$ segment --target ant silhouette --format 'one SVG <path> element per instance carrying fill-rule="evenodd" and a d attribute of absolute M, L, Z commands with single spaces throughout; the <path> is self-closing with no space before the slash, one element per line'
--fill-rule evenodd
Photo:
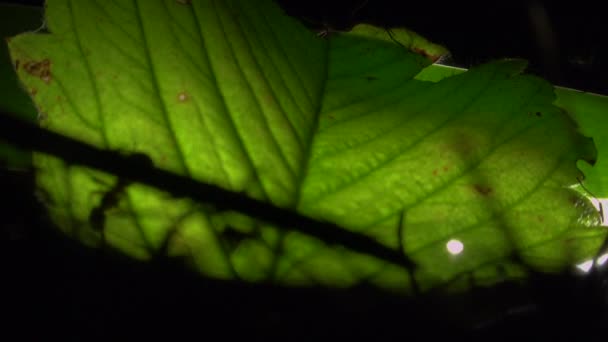
<path fill-rule="evenodd" d="M 114 185 L 109 190 L 105 192 L 97 206 L 92 209 L 89 215 L 89 222 L 94 230 L 98 231 L 103 233 L 106 219 L 106 211 L 117 206 L 126 188 L 133 183 L 130 179 L 119 178 Z M 153 162 L 148 156 L 142 153 L 135 153 L 128 156 L 131 159 L 145 167 L 153 167 Z"/>
<path fill-rule="evenodd" d="M 259 239 L 260 233 L 257 224 L 252 231 L 245 231 L 241 230 L 234 226 L 227 224 L 221 234 L 221 236 L 230 250 L 235 250 L 238 246 L 238 245 L 247 240 Z"/>

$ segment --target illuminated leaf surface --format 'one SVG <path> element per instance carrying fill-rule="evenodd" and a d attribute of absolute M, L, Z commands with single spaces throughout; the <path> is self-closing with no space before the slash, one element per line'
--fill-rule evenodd
<path fill-rule="evenodd" d="M 605 134 L 608 129 L 608 97 L 596 94 L 582 92 L 563 89 L 558 89 L 556 92 L 558 96 L 556 104 L 565 109 L 572 115 L 580 127 L 582 134 L 593 138 L 595 144 L 598 151 L 596 163 L 592 166 L 584 162 L 578 162 L 579 169 L 584 172 L 585 176 L 584 184 L 587 189 L 592 192 L 592 196 L 597 196 L 603 198 L 608 197 L 608 157 L 604 151 L 608 151 L 608 136 Z"/>
<path fill-rule="evenodd" d="M 582 182 L 587 190 L 579 186 L 576 187 L 587 196 L 604 198 L 608 197 L 608 180 L 606 176 L 608 172 L 608 158 L 606 154 L 608 144 L 605 133 L 608 129 L 606 126 L 608 109 L 608 96 L 591 93 L 578 90 L 559 87 L 554 87 L 556 98 L 554 104 L 567 111 L 570 116 L 574 119 L 582 134 L 593 139 L 597 151 L 597 155 L 592 166 L 588 161 L 580 160 L 577 165 L 584 175 Z M 441 65 L 433 65 L 417 75 L 416 79 L 436 82 L 447 77 L 463 73 L 466 69 L 450 67 Z"/>
<path fill-rule="evenodd" d="M 343 226 L 405 253 L 420 266 L 413 275 L 422 290 L 446 284 L 466 286 L 471 279 L 485 284 L 524 274 L 525 268 L 515 261 L 547 271 L 558 271 L 594 254 L 603 237 L 592 206 L 568 187 L 577 182 L 576 160 L 595 156 L 592 144 L 578 133 L 569 117 L 551 104 L 555 98 L 550 84 L 522 73 L 526 63 L 518 60 L 496 61 L 435 83 L 414 78 L 444 50 L 405 30 L 387 31 L 363 25 L 348 33 L 321 40 L 267 1 L 122 1 L 108 2 L 49 0 L 47 7 L 48 35 L 26 33 L 10 40 L 12 59 L 19 64 L 18 74 L 41 110 L 41 126 L 104 148 L 148 154 L 159 167 Z M 148 259 L 159 254 L 184 257 L 198 272 L 211 277 L 296 285 L 352 286 L 365 283 L 403 292 L 412 291 L 412 275 L 406 270 L 373 257 L 326 244 L 314 238 L 258 222 L 234 212 L 224 212 L 138 184 L 127 185 L 124 195 L 113 176 L 67 164 L 49 156 L 35 155 L 39 185 L 47 195 L 47 205 L 54 221 L 68 234 L 92 246 L 112 247 L 137 259 Z M 449 241 L 464 248 L 460 254 L 452 255 L 447 247 Z M 100 203 L 111 203 L 98 214 Z"/>

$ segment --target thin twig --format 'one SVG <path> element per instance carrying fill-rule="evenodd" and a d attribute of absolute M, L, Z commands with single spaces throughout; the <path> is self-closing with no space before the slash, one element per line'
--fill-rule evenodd
<path fill-rule="evenodd" d="M 0 111 L 0 136 L 4 140 L 23 148 L 34 150 L 59 157 L 70 163 L 79 164 L 112 173 L 119 177 L 150 185 L 169 192 L 178 197 L 189 197 L 198 201 L 211 203 L 221 210 L 235 210 L 261 220 L 275 224 L 281 229 L 294 230 L 317 238 L 329 244 L 341 245 L 353 251 L 370 255 L 389 262 L 403 266 L 412 271 L 416 265 L 399 251 L 387 247 L 368 237 L 344 229 L 335 224 L 316 220 L 298 213 L 291 209 L 275 207 L 271 204 L 250 198 L 242 194 L 226 190 L 211 184 L 207 184 L 154 167 L 147 167 L 137 160 L 111 151 L 101 149 L 41 128 L 31 123 L 16 119 L 12 115 Z"/>

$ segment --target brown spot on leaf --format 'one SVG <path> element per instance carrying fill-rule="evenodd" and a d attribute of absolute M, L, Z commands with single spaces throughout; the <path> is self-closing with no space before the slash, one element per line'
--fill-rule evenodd
<path fill-rule="evenodd" d="M 432 172 L 433 176 L 437 176 L 438 172 L 437 168 L 436 170 L 435 168 Z"/>
<path fill-rule="evenodd" d="M 184 91 L 179 93 L 178 93 L 177 97 L 178 101 L 184 103 L 182 102 L 187 102 L 189 99 L 190 98 L 188 93 Z"/>
<path fill-rule="evenodd" d="M 443 171 L 446 172 L 450 169 L 449 168 L 448 166 L 443 166 Z"/>
<path fill-rule="evenodd" d="M 20 64 L 20 60 L 16 59 L 15 62 L 15 70 L 18 71 Z"/>
<path fill-rule="evenodd" d="M 491 187 L 478 184 L 473 184 L 473 189 L 479 194 L 483 196 L 487 196 L 491 195 L 493 190 L 492 189 Z"/>
<path fill-rule="evenodd" d="M 35 96 L 37 93 L 37 89 L 35 88 L 31 88 L 30 91 L 29 91 L 32 96 Z"/>
<path fill-rule="evenodd" d="M 576 238 L 568 238 L 563 241 L 563 244 L 568 250 L 572 248 L 578 241 Z"/>
<path fill-rule="evenodd" d="M 421 48 L 417 47 L 412 47 L 412 51 L 423 56 L 429 60 L 433 63 L 434 63 L 442 56 L 433 55 Z"/>
<path fill-rule="evenodd" d="M 28 73 L 33 76 L 38 77 L 43 81 L 48 84 L 52 80 L 51 71 L 51 62 L 48 58 L 40 61 L 28 61 L 23 64 L 23 69 Z"/>

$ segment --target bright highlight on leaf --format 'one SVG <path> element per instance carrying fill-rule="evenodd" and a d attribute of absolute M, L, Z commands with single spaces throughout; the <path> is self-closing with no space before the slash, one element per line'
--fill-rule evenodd
<path fill-rule="evenodd" d="M 584 262 L 577 265 L 576 267 L 585 273 L 589 272 L 593 266 L 594 263 L 593 260 L 588 260 Z"/>
<path fill-rule="evenodd" d="M 528 266 L 545 271 L 559 271 L 594 255 L 605 237 L 591 203 L 570 188 L 580 175 L 575 162 L 595 156 L 592 143 L 578 133 L 569 116 L 553 105 L 554 95 L 550 83 L 522 73 L 527 63 L 520 60 L 495 61 L 436 83 L 415 79 L 443 49 L 406 30 L 384 30 L 364 25 L 323 40 L 283 13 L 270 1 L 84 1 L 48 0 L 47 9 L 48 35 L 26 33 L 10 40 L 11 55 L 18 74 L 44 116 L 41 126 L 107 149 L 146 154 L 160 168 L 206 182 L 322 220 L 334 222 L 352 232 L 368 236 L 414 260 L 417 269 L 405 269 L 370 255 L 366 255 L 232 212 L 221 211 L 209 203 L 197 203 L 139 184 L 127 184 L 110 206 L 99 207 L 120 181 L 108 174 L 65 163 L 46 155 L 35 155 L 39 186 L 48 196 L 47 205 L 51 217 L 64 232 L 90 246 L 115 249 L 134 258 L 179 257 L 203 275 L 217 278 L 300 286 L 313 285 L 348 287 L 364 283 L 405 293 L 456 284 L 462 279 L 502 279 L 523 274 Z"/>
<path fill-rule="evenodd" d="M 449 241 L 448 241 L 446 245 L 448 252 L 454 255 L 456 255 L 460 254 L 464 250 L 464 246 L 462 242 L 458 240 L 453 239 Z"/>
<path fill-rule="evenodd" d="M 608 260 L 608 253 L 606 254 L 604 254 L 597 259 L 596 264 L 600 266 L 601 266 L 607 262 Z"/>
<path fill-rule="evenodd" d="M 600 267 L 604 265 L 608 260 L 608 253 L 607 253 L 600 256 L 594 261 L 594 259 L 587 260 L 583 262 L 576 265 L 577 268 L 585 273 L 588 273 L 592 268 L 595 264 L 595 267 Z"/>

